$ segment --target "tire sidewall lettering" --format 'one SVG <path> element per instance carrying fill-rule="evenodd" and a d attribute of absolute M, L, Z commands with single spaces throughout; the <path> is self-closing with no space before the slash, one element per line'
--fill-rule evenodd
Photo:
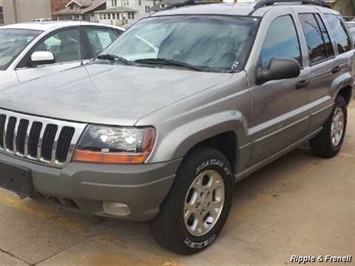
<path fill-rule="evenodd" d="M 213 243 L 216 238 L 216 236 L 214 233 L 213 235 L 209 237 L 209 238 L 205 240 L 200 242 L 196 242 L 188 238 L 187 237 L 184 241 L 185 245 L 186 245 L 190 248 L 197 249 L 201 249 L 206 247 Z"/>
<path fill-rule="evenodd" d="M 229 169 L 227 165 L 222 161 L 218 159 L 211 159 L 207 160 L 202 163 L 197 167 L 196 168 L 196 175 L 200 174 L 200 173 L 208 167 L 211 166 L 215 166 L 219 167 L 223 170 L 226 175 L 230 175 L 231 174 Z"/>

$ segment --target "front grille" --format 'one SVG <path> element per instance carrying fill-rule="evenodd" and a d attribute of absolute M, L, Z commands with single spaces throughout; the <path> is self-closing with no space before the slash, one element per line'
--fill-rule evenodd
<path fill-rule="evenodd" d="M 35 160 L 43 164 L 59 167 L 70 161 L 77 142 L 81 134 L 85 127 L 85 124 L 56 120 L 26 115 L 0 109 L 0 151 L 27 159 L 31 160 Z"/>

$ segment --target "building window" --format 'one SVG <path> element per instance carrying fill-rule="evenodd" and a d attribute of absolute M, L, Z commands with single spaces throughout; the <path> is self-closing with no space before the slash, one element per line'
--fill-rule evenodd
<path fill-rule="evenodd" d="M 131 19 L 131 13 L 128 13 L 128 19 Z"/>
<path fill-rule="evenodd" d="M 112 0 L 111 3 L 113 7 L 116 7 L 117 5 L 117 0 Z"/>
<path fill-rule="evenodd" d="M 139 0 L 138 1 L 139 6 L 141 6 L 142 2 L 143 1 Z"/>
<path fill-rule="evenodd" d="M 134 13 L 131 14 L 132 19 L 134 19 Z"/>
<path fill-rule="evenodd" d="M 0 25 L 3 24 L 4 24 L 3 8 L 1 5 L 0 7 Z"/>

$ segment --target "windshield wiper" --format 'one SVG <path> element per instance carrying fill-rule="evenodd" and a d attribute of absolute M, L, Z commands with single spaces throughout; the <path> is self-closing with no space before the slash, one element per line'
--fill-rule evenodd
<path fill-rule="evenodd" d="M 122 57 L 116 55 L 108 54 L 102 54 L 95 57 L 98 59 L 104 60 L 108 60 L 114 62 L 118 62 L 122 63 L 126 65 L 129 65 L 130 63 L 131 62 L 126 59 Z"/>
<path fill-rule="evenodd" d="M 177 61 L 172 59 L 158 58 L 149 58 L 145 59 L 140 59 L 133 61 L 136 63 L 151 64 L 162 65 L 175 66 L 188 68 L 197 71 L 211 71 L 210 69 L 203 67 L 192 65 L 189 64 L 184 62 Z"/>

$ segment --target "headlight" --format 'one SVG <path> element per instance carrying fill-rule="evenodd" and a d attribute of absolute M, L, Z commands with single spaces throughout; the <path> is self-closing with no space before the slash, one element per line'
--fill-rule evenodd
<path fill-rule="evenodd" d="M 115 127 L 88 125 L 81 138 L 74 154 L 73 161 L 82 162 L 101 163 L 124 164 L 137 164 L 144 163 L 153 149 L 155 141 L 155 129 L 151 127 L 140 128 L 128 127 Z"/>

